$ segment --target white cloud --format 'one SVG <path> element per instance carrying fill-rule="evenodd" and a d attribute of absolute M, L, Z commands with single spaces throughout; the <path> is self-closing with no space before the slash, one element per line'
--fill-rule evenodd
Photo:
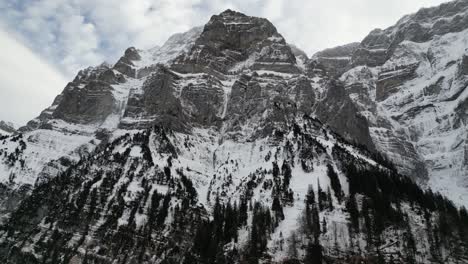
<path fill-rule="evenodd" d="M 211 15 L 216 14 L 227 8 L 233 8 L 250 15 L 266 17 L 272 21 L 288 41 L 304 49 L 310 55 L 314 52 L 325 48 L 360 40 L 373 28 L 390 26 L 404 14 L 417 11 L 420 7 L 438 4 L 446 0 L 420 0 L 416 1 L 400 0 L 330 0 L 324 1 L 308 0 L 151 0 L 35 0 L 4 0 L 0 5 L 0 22 L 13 29 L 23 38 L 28 46 L 55 65 L 59 66 L 63 73 L 71 77 L 82 67 L 99 64 L 104 60 L 115 61 L 129 45 L 141 48 L 148 48 L 161 44 L 173 33 L 185 31 L 194 26 L 202 25 L 208 21 Z"/>
<path fill-rule="evenodd" d="M 65 74 L 69 76 L 73 75 L 85 65 L 93 64 L 99 64 L 103 59 L 104 51 L 99 48 L 101 36 L 97 34 L 94 23 L 86 20 L 86 18 L 81 12 L 80 1 L 43 0 L 37 1 L 18 1 L 7 0 L 0 4 L 0 12 L 4 14 L 0 20 L 1 24 L 21 38 L 23 43 L 36 53 L 58 67 Z M 11 10 L 17 10 L 13 13 Z"/>
<path fill-rule="evenodd" d="M 0 60 L 2 63 L 2 69 L 0 72 L 0 120 L 11 121 L 18 125 L 23 125 L 28 121 L 38 115 L 41 111 L 52 103 L 53 99 L 63 88 L 67 82 L 65 78 L 52 67 L 46 63 L 40 58 L 0 28 L 0 43 L 2 43 L 2 52 L 0 52 Z"/>

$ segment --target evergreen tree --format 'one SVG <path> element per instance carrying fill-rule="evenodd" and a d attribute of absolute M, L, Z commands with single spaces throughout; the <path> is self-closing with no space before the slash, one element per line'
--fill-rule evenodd
<path fill-rule="evenodd" d="M 366 233 L 368 249 L 369 251 L 374 246 L 373 239 L 373 230 L 372 226 L 371 209 L 369 203 L 367 199 L 363 199 L 362 204 L 363 202 L 361 215 L 363 216 L 364 220 L 365 233 Z"/>
<path fill-rule="evenodd" d="M 285 219 L 284 218 L 283 208 L 280 201 L 278 197 L 274 197 L 272 205 L 272 210 L 275 214 L 275 217 L 278 222 Z"/>
<path fill-rule="evenodd" d="M 214 235 L 218 241 L 223 238 L 223 234 L 224 214 L 224 208 L 221 204 L 218 196 L 215 201 L 215 204 L 213 208 L 213 222 L 214 230 L 215 234 Z"/>
<path fill-rule="evenodd" d="M 251 227 L 250 239 L 249 244 L 248 255 L 249 263 L 257 263 L 266 249 L 268 237 L 272 229 L 271 215 L 269 208 L 264 208 L 258 201 L 254 206 Z"/>
<path fill-rule="evenodd" d="M 309 242 L 309 243 L 306 248 L 306 254 L 304 259 L 304 263 L 307 264 L 322 264 L 322 258 L 323 260 L 322 251 L 322 247 L 318 244 L 314 244 L 316 243 Z"/>
<path fill-rule="evenodd" d="M 317 190 L 318 198 L 318 206 L 320 211 L 323 211 L 325 209 L 327 202 L 327 196 L 326 192 L 323 191 L 320 185 L 320 184 L 319 180 L 317 184 L 318 186 L 318 192 Z"/>
<path fill-rule="evenodd" d="M 289 165 L 286 161 L 284 161 L 282 166 L 283 182 L 283 191 L 287 191 L 289 188 L 290 181 L 292 177 L 292 171 L 290 166 Z"/>
<path fill-rule="evenodd" d="M 237 208 L 236 206 L 232 207 L 230 203 L 227 203 L 224 214 L 224 243 L 228 243 L 232 240 L 237 241 L 237 233 L 238 221 L 237 223 L 238 215 Z"/>
<path fill-rule="evenodd" d="M 239 227 L 247 225 L 248 213 L 247 214 L 248 208 L 247 200 L 243 198 L 242 197 L 240 201 L 239 212 L 239 222 L 238 220 Z"/>
<path fill-rule="evenodd" d="M 320 226 L 319 211 L 317 206 L 315 204 L 312 208 L 312 215 L 313 227 L 314 241 L 317 243 L 320 235 Z"/>
<path fill-rule="evenodd" d="M 289 243 L 288 253 L 289 257 L 291 260 L 295 260 L 298 259 L 298 240 L 295 232 L 292 232 L 291 235 Z"/>
<path fill-rule="evenodd" d="M 405 218 L 406 218 L 405 224 L 406 222 L 404 237 L 403 236 L 404 242 L 404 248 L 406 252 L 406 255 L 405 253 L 407 263 L 415 263 L 416 247 L 416 243 L 409 222 L 408 216 L 406 214 Z"/>
<path fill-rule="evenodd" d="M 273 178 L 276 179 L 280 176 L 279 175 L 280 171 L 278 166 L 276 162 L 272 162 L 273 167 L 272 172 Z"/>
<path fill-rule="evenodd" d="M 150 207 L 148 213 L 148 220 L 150 231 L 150 233 L 152 229 L 155 228 L 156 221 L 158 216 L 159 203 L 163 196 L 156 191 L 154 191 L 151 197 L 151 202 Z"/>
<path fill-rule="evenodd" d="M 346 207 L 348 212 L 350 216 L 350 220 L 352 228 L 356 231 L 354 232 L 359 232 L 359 212 L 357 206 L 356 200 L 354 194 L 351 194 L 346 204 Z"/>
<path fill-rule="evenodd" d="M 309 185 L 308 190 L 305 201 L 305 229 L 308 234 L 308 235 L 312 235 L 314 239 L 314 241 L 318 241 L 318 239 L 320 235 L 320 223 L 318 206 L 315 200 L 315 196 L 314 191 L 311 185 Z"/>
<path fill-rule="evenodd" d="M 334 207 L 333 205 L 333 201 L 330 188 L 328 188 L 327 191 L 327 200 L 328 204 L 327 206 L 330 211 L 333 211 Z"/>
<path fill-rule="evenodd" d="M 159 226 L 163 226 L 165 220 L 168 214 L 168 211 L 170 203 L 171 197 L 169 193 L 167 193 L 164 198 L 162 207 L 157 216 L 157 225 Z"/>
<path fill-rule="evenodd" d="M 463 241 L 467 241 L 468 235 L 468 213 L 466 208 L 465 207 L 461 207 L 459 210 L 459 229 L 460 237 L 462 240 Z"/>
<path fill-rule="evenodd" d="M 330 180 L 330 184 L 338 201 L 341 202 L 343 195 L 342 187 L 341 186 L 338 175 L 330 164 L 328 164 L 327 167 L 327 174 Z"/>
<path fill-rule="evenodd" d="M 315 199 L 315 195 L 312 185 L 310 185 L 309 184 L 308 189 L 306 196 L 306 204 L 307 204 L 311 205 L 316 203 Z"/>

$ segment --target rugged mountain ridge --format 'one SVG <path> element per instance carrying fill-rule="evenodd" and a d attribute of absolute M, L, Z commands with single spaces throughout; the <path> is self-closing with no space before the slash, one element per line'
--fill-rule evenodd
<path fill-rule="evenodd" d="M 467 260 L 467 246 L 465 242 L 467 217 L 465 209 L 459 209 L 443 196 L 423 190 L 397 170 L 375 150 L 382 150 L 395 161 L 399 171 L 420 180 L 427 176 L 423 170 L 413 170 L 413 161 L 420 161 L 416 148 L 402 135 L 398 142 L 406 152 L 383 147 L 382 141 L 390 139 L 376 136 L 377 118 L 369 113 L 371 107 L 382 108 L 371 94 L 381 66 L 374 66 L 375 58 L 366 58 L 366 41 L 321 52 L 310 60 L 297 48 L 287 43 L 268 20 L 228 10 L 212 17 L 206 25 L 172 37 L 162 46 L 148 50 L 128 49 L 115 65 L 104 64 L 81 71 L 47 109 L 21 129 L 22 134 L 2 138 L 0 175 L 2 183 L 0 254 L 6 263 L 315 263 L 322 262 L 455 263 Z M 356 65 L 356 61 L 372 61 L 368 66 Z M 403 84 L 406 79 L 386 74 Z M 399 86 L 382 84 L 386 91 Z M 453 8 L 439 7 L 444 15 Z M 349 81 L 360 68 L 363 74 Z M 388 134 L 397 133 L 387 126 Z"/>
<path fill-rule="evenodd" d="M 336 75 L 344 85 L 349 96 L 369 123 L 372 141 L 380 152 L 385 153 L 397 165 L 401 172 L 407 175 L 417 175 L 435 189 L 442 192 L 461 204 L 466 204 L 468 198 L 467 188 L 466 143 L 466 95 L 467 77 L 465 73 L 467 50 L 466 31 L 468 27 L 467 1 L 453 1 L 436 7 L 423 9 L 416 13 L 402 18 L 396 25 L 384 30 L 373 30 L 358 46 L 352 44 L 353 49 L 339 47 L 324 53 L 330 55 L 325 62 L 320 53 L 310 64 L 318 63 L 324 67 L 338 69 Z M 336 67 L 336 61 L 343 62 Z"/>

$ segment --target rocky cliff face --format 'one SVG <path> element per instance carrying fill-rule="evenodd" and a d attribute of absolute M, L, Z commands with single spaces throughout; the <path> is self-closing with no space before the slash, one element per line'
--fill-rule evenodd
<path fill-rule="evenodd" d="M 372 32 L 364 41 L 326 50 L 308 59 L 306 54 L 286 41 L 269 21 L 228 10 L 212 17 L 206 25 L 172 37 L 162 46 L 148 50 L 128 49 L 114 65 L 103 64 L 80 71 L 48 108 L 14 135 L 0 138 L 0 215 L 0 259 L 8 263 L 246 263 L 319 263 L 323 260 L 339 263 L 361 262 L 428 263 L 454 263 L 466 260 L 466 210 L 459 210 L 444 197 L 422 189 L 401 173 L 419 181 L 459 195 L 453 200 L 463 205 L 467 191 L 457 181 L 463 182 L 467 164 L 465 76 L 468 71 L 464 25 L 467 3 L 457 1 L 405 17 L 392 28 Z"/>
<path fill-rule="evenodd" d="M 275 27 L 267 20 L 262 18 L 250 17 L 232 10 L 228 10 L 218 15 L 213 16 L 205 26 L 200 36 L 197 40 L 189 53 L 181 55 L 175 62 L 174 68 L 182 72 L 198 72 L 213 71 L 222 73 L 237 72 L 246 68 L 250 68 L 256 70 L 274 70 L 280 72 L 298 72 L 296 65 L 296 60 L 294 55 L 282 36 L 278 33 Z"/>
<path fill-rule="evenodd" d="M 4 135 L 8 135 L 16 132 L 16 130 L 13 125 L 14 124 L 3 121 L 0 120 L 0 133 Z"/>
<path fill-rule="evenodd" d="M 372 141 L 381 152 L 386 154 L 399 168 L 402 173 L 427 180 L 429 185 L 449 196 L 458 203 L 465 204 L 468 198 L 466 188 L 468 184 L 465 158 L 467 133 L 465 119 L 466 100 L 465 89 L 468 84 L 464 70 L 466 54 L 468 22 L 468 4 L 464 1 L 455 1 L 433 8 L 423 9 L 415 14 L 404 17 L 396 25 L 384 30 L 375 30 L 364 39 L 352 54 L 349 63 L 345 66 L 346 72 L 339 77 L 346 87 L 347 93 L 359 109 L 360 113 L 368 119 Z"/>

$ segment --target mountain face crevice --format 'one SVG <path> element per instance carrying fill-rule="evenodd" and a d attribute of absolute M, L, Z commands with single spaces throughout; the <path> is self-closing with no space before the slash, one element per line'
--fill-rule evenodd
<path fill-rule="evenodd" d="M 367 263 L 464 263 L 468 258 L 468 217 L 466 209 L 457 207 L 468 202 L 467 85 L 468 4 L 464 1 L 454 1 L 406 16 L 388 29 L 373 31 L 362 41 L 320 51 L 309 59 L 304 52 L 287 42 L 270 21 L 229 10 L 211 17 L 207 24 L 173 36 L 162 46 L 146 50 L 129 47 L 114 65 L 104 64 L 80 71 L 48 108 L 22 128 L 0 135 L 0 261 L 7 263 Z"/>

